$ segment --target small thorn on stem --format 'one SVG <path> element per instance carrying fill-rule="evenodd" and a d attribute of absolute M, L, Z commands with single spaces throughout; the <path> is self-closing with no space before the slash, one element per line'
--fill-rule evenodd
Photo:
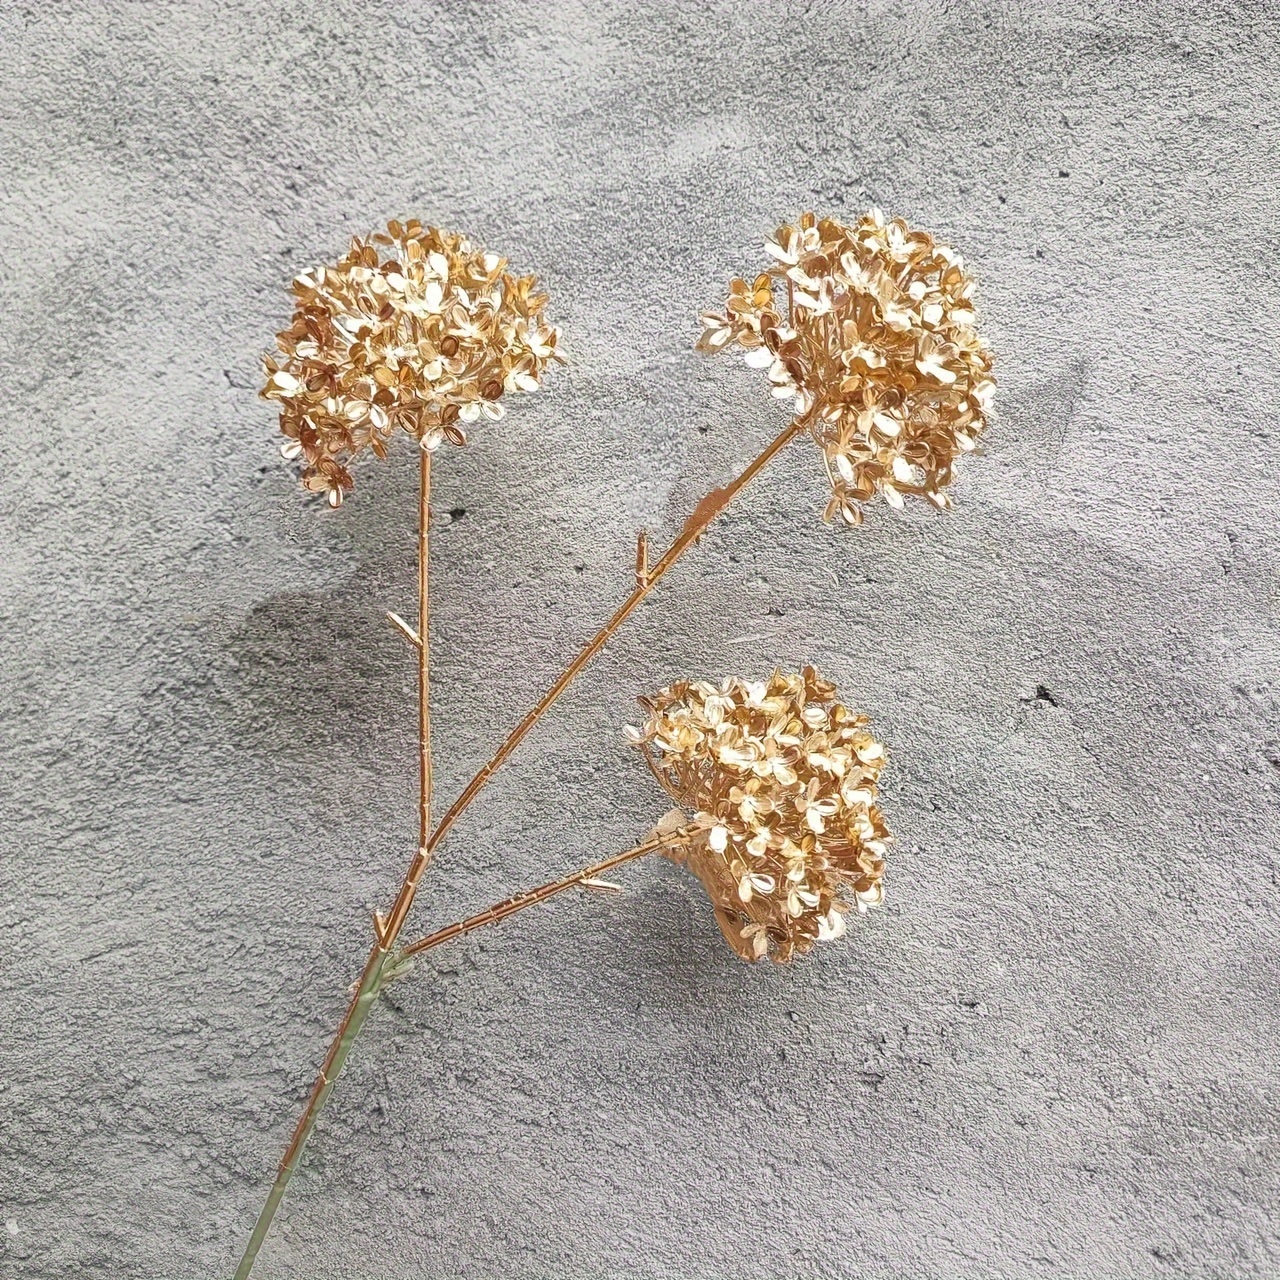
<path fill-rule="evenodd" d="M 375 936 L 379 945 L 384 945 L 386 940 L 386 917 L 382 911 L 376 910 L 373 914 L 373 923 Z"/>
<path fill-rule="evenodd" d="M 636 583 L 640 587 L 646 587 L 649 583 L 648 535 L 646 530 L 642 529 L 638 532 L 636 549 L 635 570 Z"/>
<path fill-rule="evenodd" d="M 421 649 L 421 641 L 417 633 L 406 621 L 393 611 L 388 611 L 386 615 L 391 624 L 416 648 Z"/>
<path fill-rule="evenodd" d="M 612 894 L 622 892 L 622 885 L 599 878 L 589 877 L 580 881 L 582 887 L 590 890 Z"/>

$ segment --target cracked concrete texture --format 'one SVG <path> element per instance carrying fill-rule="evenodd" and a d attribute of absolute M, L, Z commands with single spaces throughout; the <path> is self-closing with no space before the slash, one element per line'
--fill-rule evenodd
<path fill-rule="evenodd" d="M 412 609 L 414 460 L 365 465 L 341 513 L 313 510 L 277 458 L 271 413 L 255 399 L 258 355 L 285 319 L 287 278 L 383 218 L 402 213 L 465 228 L 545 278 L 574 363 L 437 468 L 433 579 L 439 796 L 450 798 L 623 591 L 638 526 L 669 538 L 700 492 L 732 475 L 781 423 L 755 372 L 691 353 L 696 314 L 759 261 L 762 232 L 806 206 L 850 216 L 872 202 L 943 234 L 975 264 L 1002 382 L 988 454 L 966 466 L 950 519 L 877 510 L 858 533 L 823 528 L 817 459 L 795 448 L 724 517 L 492 784 L 440 853 L 418 915 L 427 927 L 633 840 L 666 807 L 618 735 L 637 693 L 676 676 L 818 661 L 892 744 L 887 800 L 897 833 L 887 909 L 791 970 L 748 969 L 721 943 L 695 881 L 665 864 L 636 867 L 620 899 L 565 900 L 434 955 L 376 1011 L 259 1264 L 261 1277 L 1260 1277 L 1278 1274 L 1278 684 L 1277 40 L 1270 6 L 631 5 L 135 4 L 9 4 L 4 18 L 0 297 L 4 549 L 0 561 L 0 1275 L 211 1278 L 230 1274 L 368 939 L 367 907 L 386 902 L 414 839 L 413 669 L 381 611 Z"/>

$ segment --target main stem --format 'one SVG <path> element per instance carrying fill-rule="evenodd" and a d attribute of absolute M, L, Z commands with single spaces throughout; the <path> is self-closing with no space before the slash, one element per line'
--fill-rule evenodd
<path fill-rule="evenodd" d="M 247 1280 L 311 1132 L 343 1068 L 348 1055 L 376 999 L 390 952 L 409 912 L 419 882 L 431 855 L 427 845 L 431 823 L 432 775 L 429 692 L 430 678 L 429 647 L 429 537 L 431 481 L 431 454 L 422 449 L 420 469 L 418 553 L 418 624 L 417 633 L 419 713 L 419 845 L 388 918 L 375 917 L 375 943 L 371 950 L 353 996 L 334 1036 L 281 1162 L 269 1193 L 233 1279 Z"/>
<path fill-rule="evenodd" d="M 637 585 L 595 636 L 580 651 L 473 778 L 443 816 L 435 830 L 430 832 L 431 783 L 430 728 L 427 688 L 429 676 L 427 566 L 431 455 L 423 451 L 420 497 L 419 574 L 420 807 L 419 845 L 388 917 L 375 919 L 375 941 L 354 995 L 342 1019 L 279 1168 L 279 1172 L 233 1280 L 247 1280 L 303 1148 L 377 994 L 386 962 L 411 908 L 419 881 L 437 845 L 527 734 L 687 550 L 700 538 L 712 522 L 783 448 L 810 427 L 808 417 L 794 419 L 728 485 L 713 490 L 701 500 L 666 553 L 651 567 L 637 565 Z M 484 917 L 483 924 L 503 917 L 581 882 L 593 873 L 651 850 L 639 847 L 611 861 L 541 888 L 542 896 L 528 900 L 526 894 L 499 906 L 503 915 Z M 408 950 L 414 954 L 447 939 L 423 939 Z M 470 929 L 450 926 L 464 933 Z"/>

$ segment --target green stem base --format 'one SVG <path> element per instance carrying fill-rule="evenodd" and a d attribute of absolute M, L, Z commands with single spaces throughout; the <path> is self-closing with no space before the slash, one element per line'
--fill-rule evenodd
<path fill-rule="evenodd" d="M 283 1160 L 234 1276 L 234 1280 L 247 1280 L 272 1224 L 287 1187 L 317 1120 L 340 1075 L 350 1050 L 361 1031 L 378 995 L 389 955 L 384 951 L 377 960 L 366 966 L 357 994 L 328 1068 L 324 1073 Z"/>

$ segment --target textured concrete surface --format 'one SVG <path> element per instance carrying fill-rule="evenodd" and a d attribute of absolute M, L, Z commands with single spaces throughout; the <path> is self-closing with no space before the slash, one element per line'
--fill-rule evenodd
<path fill-rule="evenodd" d="M 699 493 L 733 473 L 781 422 L 756 373 L 691 353 L 696 314 L 757 259 L 762 232 L 805 206 L 850 215 L 872 201 L 943 233 L 974 261 L 1003 382 L 988 455 L 966 467 L 951 519 L 877 511 L 862 532 L 824 529 L 818 460 L 796 448 L 714 529 L 487 791 L 441 853 L 418 917 L 429 926 L 635 838 L 666 807 L 619 736 L 635 693 L 677 676 L 818 660 L 894 747 L 887 797 L 898 834 L 887 910 L 791 971 L 745 968 L 722 945 L 697 885 L 669 866 L 639 866 L 620 899 L 567 899 L 444 952 L 390 994 L 356 1053 L 261 1262 L 262 1277 L 1256 1277 L 1280 1275 L 1277 593 L 1277 41 L 1270 6 L 606 5 L 5 5 L 0 190 L 3 459 L 0 573 L 0 1274 L 24 1277 L 220 1277 L 230 1273 L 367 941 L 366 908 L 385 902 L 411 851 L 415 791 L 411 659 L 380 613 L 412 607 L 414 460 L 364 465 L 354 499 L 336 516 L 307 505 L 277 455 L 271 412 L 255 399 L 258 355 L 285 317 L 287 278 L 389 214 L 466 227 L 547 279 L 575 364 L 438 468 L 434 630 L 439 792 L 447 800 L 624 590 L 637 526 L 670 536 Z"/>

